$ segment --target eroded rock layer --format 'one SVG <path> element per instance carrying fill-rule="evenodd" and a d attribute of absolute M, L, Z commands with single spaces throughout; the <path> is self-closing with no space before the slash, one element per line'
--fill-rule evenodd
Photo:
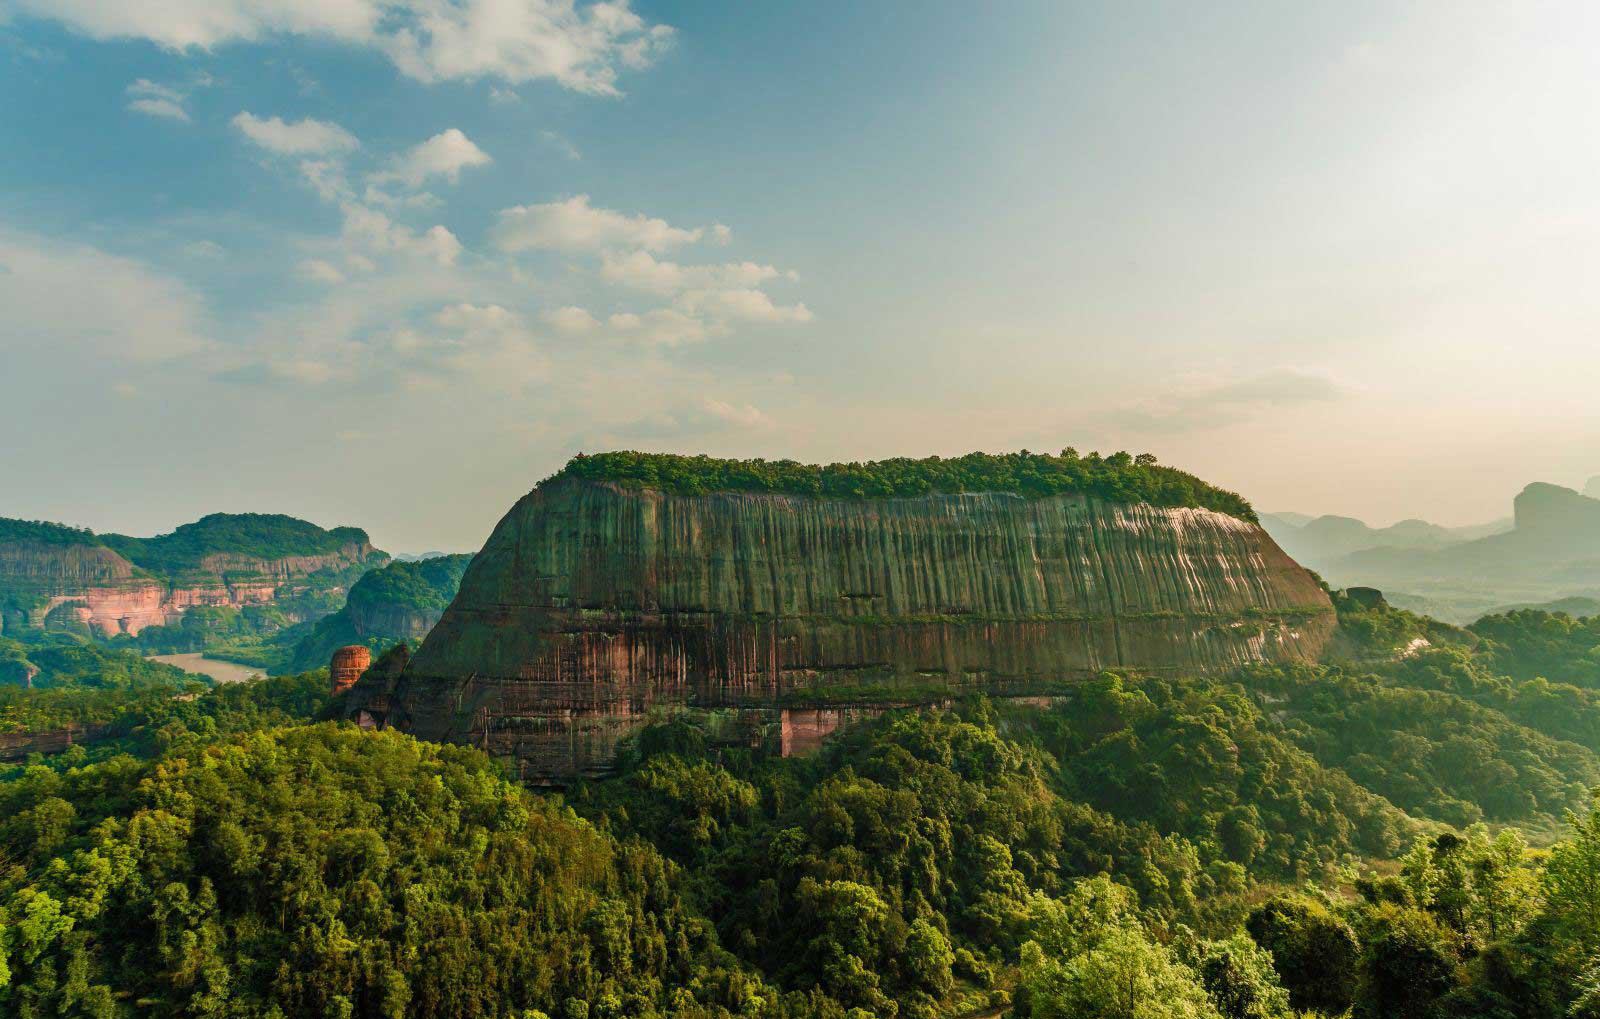
<path fill-rule="evenodd" d="M 207 556 L 194 568 L 172 577 L 153 577 L 107 546 L 87 544 L 64 545 L 30 541 L 0 541 L 0 632 L 43 627 L 55 621 L 76 621 L 100 636 L 136 635 L 146 627 L 173 624 L 191 607 L 241 607 L 271 604 L 308 587 L 306 579 L 322 570 L 330 574 L 353 570 L 366 563 L 379 564 L 387 557 L 362 539 L 327 554 L 267 558 L 222 554 Z"/>
<path fill-rule="evenodd" d="M 1115 504 L 1077 495 L 1035 499 L 1003 494 L 936 495 L 888 500 L 850 500 L 747 493 L 677 496 L 564 477 L 537 488 L 512 508 L 468 569 L 456 598 L 397 681 L 383 690 L 387 721 L 425 738 L 471 743 L 515 762 L 523 777 L 554 781 L 607 768 L 621 739 L 663 706 L 688 705 L 733 719 L 753 710 L 931 700 L 969 689 L 1024 696 L 1111 667 L 1212 672 L 1256 660 L 1308 659 L 1317 656 L 1336 625 L 1330 603 L 1315 581 L 1254 524 L 1212 511 Z"/>

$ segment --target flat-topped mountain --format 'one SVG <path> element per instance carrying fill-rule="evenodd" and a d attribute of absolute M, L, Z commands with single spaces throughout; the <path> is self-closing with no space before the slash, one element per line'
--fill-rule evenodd
<path fill-rule="evenodd" d="M 102 636 L 132 635 L 149 626 L 172 624 L 190 607 L 264 605 L 308 592 L 343 591 L 362 571 L 387 561 L 387 554 L 374 549 L 364 531 L 350 527 L 327 529 L 283 514 L 213 514 L 152 539 L 105 534 L 53 524 L 0 518 L 0 624 L 7 630 L 79 623 Z"/>
<path fill-rule="evenodd" d="M 524 777 L 555 780 L 606 769 L 620 741 L 654 710 L 682 706 L 719 712 L 733 730 L 770 722 L 784 731 L 837 723 L 818 714 L 854 706 L 935 700 L 961 690 L 1033 695 L 1108 667 L 1194 671 L 1220 670 L 1251 661 L 1313 659 L 1333 633 L 1335 615 L 1323 589 L 1261 530 L 1245 500 L 1145 458 L 1080 456 L 1069 450 L 1059 457 L 1031 454 L 822 466 L 629 454 L 581 457 L 517 502 L 466 571 L 458 594 L 401 675 L 357 686 L 350 713 L 428 738 L 473 743 L 516 763 Z"/>

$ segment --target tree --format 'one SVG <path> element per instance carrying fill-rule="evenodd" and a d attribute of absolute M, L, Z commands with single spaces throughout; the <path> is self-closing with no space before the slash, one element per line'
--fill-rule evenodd
<path fill-rule="evenodd" d="M 1319 902 L 1301 897 L 1280 897 L 1268 901 L 1250 914 L 1245 927 L 1256 944 L 1271 954 L 1275 969 L 1294 1008 L 1339 1014 L 1349 1007 L 1354 997 L 1356 965 L 1361 947 L 1352 928 Z"/>
<path fill-rule="evenodd" d="M 1584 966 L 1600 954 L 1600 810 L 1592 809 L 1583 818 L 1568 814 L 1571 836 L 1552 848 L 1542 878 L 1546 914 L 1552 924 L 1552 935 L 1558 951 L 1571 966 Z"/>
<path fill-rule="evenodd" d="M 1427 1019 L 1438 1001 L 1453 985 L 1457 954 L 1452 950 L 1451 939 L 1429 914 L 1415 908 L 1385 904 L 1376 908 L 1367 920 L 1370 930 L 1365 938 L 1354 1014 L 1365 1019 Z"/>
<path fill-rule="evenodd" d="M 1202 985 L 1221 1014 L 1228 1019 L 1280 1019 L 1290 1014 L 1289 998 L 1274 969 L 1271 955 L 1260 947 L 1245 933 L 1240 931 L 1228 939 L 1191 943 L 1183 953 L 1184 960 L 1198 975 Z"/>
<path fill-rule="evenodd" d="M 1102 876 L 1078 882 L 1065 900 L 1046 900 L 1035 903 L 1035 939 L 1024 944 L 1021 955 L 1021 981 L 1035 1019 L 1222 1019 L 1196 973 L 1177 959 L 1169 949 L 1152 939 L 1139 920 L 1132 892 Z"/>

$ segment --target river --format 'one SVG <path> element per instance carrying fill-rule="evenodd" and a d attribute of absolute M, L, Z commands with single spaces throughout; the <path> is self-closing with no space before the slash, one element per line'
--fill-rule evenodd
<path fill-rule="evenodd" d="M 229 683 L 240 682 L 252 677 L 264 675 L 264 670 L 231 662 L 209 658 L 201 653 L 185 653 L 147 656 L 148 660 L 172 665 L 189 672 L 206 675 L 218 683 Z"/>

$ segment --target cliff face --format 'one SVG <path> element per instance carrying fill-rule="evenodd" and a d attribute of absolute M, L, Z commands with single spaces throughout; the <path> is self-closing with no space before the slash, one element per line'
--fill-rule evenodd
<path fill-rule="evenodd" d="M 112 548 L 95 543 L 60 544 L 23 540 L 0 542 L 0 631 L 42 626 L 68 617 L 105 636 L 136 633 L 148 626 L 173 624 L 191 606 L 238 607 L 271 603 L 306 586 L 305 578 L 320 571 L 346 572 L 367 563 L 382 562 L 384 556 L 364 541 L 352 542 L 326 554 L 262 558 L 228 554 L 208 555 L 195 567 L 171 576 L 156 576 L 138 567 Z"/>
<path fill-rule="evenodd" d="M 472 743 L 514 761 L 526 778 L 554 780 L 605 769 L 623 737 L 658 706 L 691 705 L 733 717 L 752 710 L 924 701 L 969 688 L 1022 696 L 1110 667 L 1207 672 L 1252 661 L 1314 658 L 1334 631 L 1334 611 L 1320 587 L 1257 526 L 1214 511 L 1109 503 L 1085 496 L 943 495 L 877 500 L 734 493 L 683 497 L 564 477 L 535 489 L 511 510 L 468 569 L 459 593 L 387 696 L 389 722 L 425 738 Z"/>

